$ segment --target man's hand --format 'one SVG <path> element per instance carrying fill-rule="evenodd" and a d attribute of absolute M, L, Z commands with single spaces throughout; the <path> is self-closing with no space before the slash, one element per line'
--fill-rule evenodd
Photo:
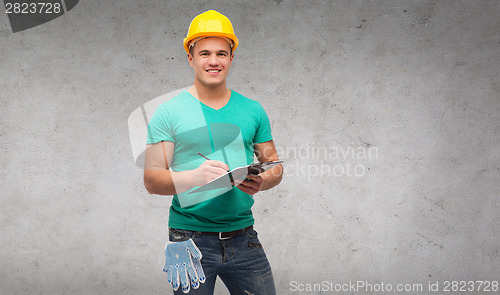
<path fill-rule="evenodd" d="M 237 188 L 246 193 L 250 195 L 253 195 L 260 191 L 262 187 L 263 183 L 263 178 L 259 175 L 248 174 L 247 179 L 246 179 L 237 186 Z"/>
<path fill-rule="evenodd" d="M 201 164 L 198 168 L 194 170 L 195 172 L 195 181 L 196 185 L 201 187 L 216 178 L 226 173 L 230 168 L 224 162 L 212 160 L 207 160 Z"/>
<path fill-rule="evenodd" d="M 280 159 L 279 158 L 273 141 L 271 140 L 266 142 L 260 143 L 254 145 L 255 154 L 260 162 L 276 161 Z M 267 190 L 279 184 L 282 178 L 283 172 L 283 165 L 278 165 L 260 174 L 261 178 L 263 179 L 263 183 L 259 190 Z"/>

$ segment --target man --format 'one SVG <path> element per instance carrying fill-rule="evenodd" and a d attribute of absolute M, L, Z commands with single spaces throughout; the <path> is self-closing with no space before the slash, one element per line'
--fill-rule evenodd
<path fill-rule="evenodd" d="M 144 175 L 145 186 L 150 193 L 162 195 L 174 195 L 169 217 L 169 241 L 166 248 L 166 264 L 164 268 L 176 294 L 182 294 L 178 282 L 180 278 L 183 293 L 213 294 L 216 278 L 220 277 L 231 294 L 275 294 L 275 287 L 270 266 L 256 232 L 253 228 L 254 221 L 252 213 L 253 197 L 257 192 L 275 187 L 281 181 L 283 170 L 281 164 L 258 175 L 249 174 L 241 183 L 231 182 L 227 187 L 199 192 L 192 192 L 232 169 L 253 163 L 254 154 L 260 162 L 279 160 L 272 138 L 269 120 L 262 106 L 256 101 L 249 99 L 226 87 L 226 79 L 234 57 L 234 51 L 239 43 L 229 19 L 216 11 L 210 10 L 195 17 L 191 23 L 184 45 L 190 65 L 194 72 L 194 86 L 158 107 L 149 124 Z M 197 265 L 201 257 L 201 266 Z"/>

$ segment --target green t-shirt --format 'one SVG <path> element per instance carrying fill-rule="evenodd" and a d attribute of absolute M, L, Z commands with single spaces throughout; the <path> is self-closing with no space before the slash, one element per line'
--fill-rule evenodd
<path fill-rule="evenodd" d="M 271 129 L 269 119 L 265 111 L 259 102 L 247 98 L 233 90 L 227 104 L 219 110 L 212 109 L 199 101 L 188 92 L 184 91 L 177 96 L 159 106 L 149 122 L 148 128 L 147 145 L 164 141 L 170 141 L 174 143 L 174 155 L 169 167 L 174 171 L 184 171 L 198 168 L 206 160 L 197 154 L 201 153 L 212 160 L 224 161 L 231 169 L 250 164 L 254 162 L 254 143 L 260 143 L 272 140 Z M 229 186 L 225 188 L 189 194 L 194 188 L 186 192 L 175 195 L 170 209 L 169 226 L 173 228 L 200 231 L 231 231 L 247 227 L 254 224 L 251 208 L 254 202 L 253 197 L 241 191 L 237 188 Z"/>

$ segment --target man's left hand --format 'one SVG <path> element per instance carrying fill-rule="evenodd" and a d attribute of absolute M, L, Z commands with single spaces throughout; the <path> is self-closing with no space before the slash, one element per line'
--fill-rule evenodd
<path fill-rule="evenodd" d="M 250 195 L 253 195 L 260 191 L 262 187 L 263 183 L 263 178 L 259 175 L 248 174 L 246 179 L 237 186 L 240 190 Z"/>

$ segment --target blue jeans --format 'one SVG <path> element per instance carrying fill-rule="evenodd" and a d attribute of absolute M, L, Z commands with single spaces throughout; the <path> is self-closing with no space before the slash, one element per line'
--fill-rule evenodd
<path fill-rule="evenodd" d="M 220 240 L 218 236 L 207 235 L 200 232 L 186 230 L 174 229 L 169 229 L 169 237 L 170 241 L 177 242 L 186 240 L 191 238 L 200 250 L 203 256 L 201 262 L 207 280 L 197 289 L 192 288 L 188 294 L 213 294 L 217 276 L 219 276 L 228 289 L 231 294 L 245 294 L 272 295 L 276 294 L 271 268 L 261 244 L 257 236 L 257 232 L 252 228 L 247 230 L 241 235 L 224 240 Z M 184 294 L 180 287 L 174 294 Z"/>

